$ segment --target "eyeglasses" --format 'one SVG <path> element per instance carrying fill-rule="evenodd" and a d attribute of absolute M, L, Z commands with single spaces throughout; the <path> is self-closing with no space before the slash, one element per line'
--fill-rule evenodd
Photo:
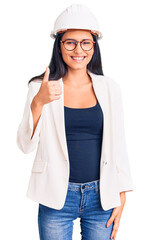
<path fill-rule="evenodd" d="M 81 47 L 84 51 L 88 51 L 92 49 L 95 43 L 96 42 L 89 39 L 83 39 L 82 41 L 77 41 L 73 39 L 67 39 L 63 41 L 62 40 L 59 42 L 63 43 L 64 46 L 66 50 L 71 51 L 75 49 L 78 43 L 79 42 Z"/>

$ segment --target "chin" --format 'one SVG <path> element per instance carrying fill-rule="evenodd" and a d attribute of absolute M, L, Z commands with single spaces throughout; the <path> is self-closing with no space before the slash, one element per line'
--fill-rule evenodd
<path fill-rule="evenodd" d="M 73 70 L 77 70 L 84 69 L 88 66 L 87 65 L 83 66 L 70 66 L 68 65 L 69 68 Z"/>
<path fill-rule="evenodd" d="M 69 68 L 74 69 L 79 69 L 86 68 L 87 64 L 86 62 L 86 64 L 84 63 L 85 64 L 81 63 L 75 63 L 65 62 Z"/>

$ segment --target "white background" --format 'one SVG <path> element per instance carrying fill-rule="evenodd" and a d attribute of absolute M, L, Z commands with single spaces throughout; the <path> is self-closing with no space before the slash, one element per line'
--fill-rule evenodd
<path fill-rule="evenodd" d="M 16 0 L 12 1 L 8 0 L 0 4 L 0 22 L 1 26 L 0 49 L 0 81 L 1 85 L 0 92 L 0 104 L 1 120 L 0 129 L 1 143 L 0 202 L 0 226 L 1 230 L 0 239 L 31 240 L 39 240 L 37 220 L 38 203 L 32 201 L 25 196 L 35 152 L 26 155 L 20 151 L 16 144 L 16 137 L 17 129 L 22 117 L 25 102 L 28 89 L 27 83 L 32 77 L 43 73 L 50 61 L 54 40 L 50 38 L 50 32 L 53 28 L 54 22 L 56 18 L 65 8 L 74 3 L 81 3 L 86 4 L 97 17 L 103 37 L 99 42 L 102 60 L 104 74 L 115 80 L 120 84 L 122 91 L 124 107 L 124 114 L 127 145 L 134 184 L 134 191 L 126 193 L 126 203 L 122 215 L 116 240 L 148 239 L 149 235 L 150 195 L 149 196 L 150 170 L 149 165 L 150 159 L 149 147 L 150 137 L 150 113 L 149 115 L 150 91 L 149 85 L 150 77 L 150 69 L 149 65 L 150 55 L 150 38 L 149 25 L 150 19 L 148 1 L 128 0 L 124 1 L 118 0 L 111 1 L 107 0 L 95 1 L 97 0 L 77 1 L 64 0 L 62 1 L 30 0 L 22 1 Z M 81 239 L 80 232 L 79 219 L 74 221 L 73 240 Z"/>

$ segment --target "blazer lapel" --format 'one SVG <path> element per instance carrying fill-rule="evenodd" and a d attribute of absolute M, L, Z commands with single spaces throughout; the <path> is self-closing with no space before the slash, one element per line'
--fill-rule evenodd
<path fill-rule="evenodd" d="M 96 75 L 88 71 L 89 74 L 91 78 L 93 84 L 93 88 L 96 96 L 101 107 L 103 112 L 103 133 L 102 148 L 101 155 L 102 165 L 105 161 L 105 159 L 110 159 L 107 157 L 109 153 L 109 146 L 108 146 L 110 139 L 109 131 L 110 129 L 110 124 L 109 120 L 110 118 L 109 113 L 110 115 L 109 106 L 109 99 L 107 87 L 105 80 L 105 77 L 101 75 Z M 52 102 L 51 103 L 52 110 L 56 129 L 60 143 L 61 146 L 64 153 L 64 155 L 67 161 L 69 161 L 69 158 L 67 144 L 65 128 L 64 109 L 64 87 L 63 82 L 61 77 L 58 81 L 59 81 L 62 87 L 62 94 L 59 100 L 60 101 L 56 100 Z"/>
<path fill-rule="evenodd" d="M 111 159 L 111 155 L 112 141 L 112 117 L 111 104 L 109 92 L 108 87 L 106 82 L 107 80 L 105 76 L 100 75 L 96 75 L 92 73 L 90 73 L 91 79 L 92 77 L 93 87 L 94 91 L 100 105 L 103 112 L 103 136 L 102 140 L 101 159 L 101 169 L 104 164 L 107 164 L 108 160 Z"/>
<path fill-rule="evenodd" d="M 69 157 L 68 153 L 66 137 L 65 128 L 64 110 L 64 91 L 62 78 L 61 78 L 57 81 L 59 81 L 62 87 L 62 94 L 59 100 L 54 100 L 56 101 L 51 102 L 51 107 L 53 114 L 53 116 L 57 133 L 61 147 L 65 156 L 66 160 L 69 161 Z"/>

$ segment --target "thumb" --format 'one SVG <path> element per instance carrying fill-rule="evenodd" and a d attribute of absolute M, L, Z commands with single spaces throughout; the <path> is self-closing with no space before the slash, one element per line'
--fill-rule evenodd
<path fill-rule="evenodd" d="M 49 77 L 50 71 L 49 67 L 46 67 L 46 71 L 44 75 L 43 81 L 41 82 L 44 82 L 48 81 Z"/>

